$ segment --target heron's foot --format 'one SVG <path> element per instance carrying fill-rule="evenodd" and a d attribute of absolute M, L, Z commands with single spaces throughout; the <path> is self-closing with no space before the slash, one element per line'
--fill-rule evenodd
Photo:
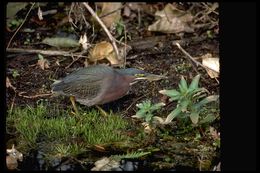
<path fill-rule="evenodd" d="M 73 114 L 73 116 L 78 116 L 80 115 L 75 112 L 71 111 L 71 114 Z"/>
<path fill-rule="evenodd" d="M 72 95 L 70 98 L 73 108 L 75 112 L 72 112 L 72 114 L 77 115 L 75 116 L 80 117 L 80 115 L 75 103 L 75 99 Z"/>
<path fill-rule="evenodd" d="M 95 105 L 99 110 L 101 114 L 105 117 L 109 116 L 107 115 L 109 114 L 100 107 L 101 106 Z"/>

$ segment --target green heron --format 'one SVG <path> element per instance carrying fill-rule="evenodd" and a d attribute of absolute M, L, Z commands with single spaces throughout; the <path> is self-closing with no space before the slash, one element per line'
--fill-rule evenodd
<path fill-rule="evenodd" d="M 62 95 L 69 96 L 75 111 L 79 115 L 77 109 L 75 105 L 75 100 L 81 104 L 88 106 L 93 106 L 94 104 L 98 108 L 102 110 L 98 105 L 101 105 L 118 99 L 124 96 L 128 91 L 131 85 L 135 83 L 139 80 L 145 79 L 151 81 L 161 80 L 165 76 L 150 74 L 138 69 L 133 68 L 121 69 L 115 69 L 111 67 L 104 65 L 94 65 L 83 68 L 81 68 L 73 72 L 62 79 L 57 81 L 52 84 L 52 92 Z"/>

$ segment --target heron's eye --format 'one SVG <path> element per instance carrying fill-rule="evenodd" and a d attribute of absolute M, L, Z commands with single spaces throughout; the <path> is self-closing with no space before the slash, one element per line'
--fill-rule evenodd
<path fill-rule="evenodd" d="M 146 75 L 142 74 L 136 74 L 133 76 L 138 77 L 144 77 Z"/>

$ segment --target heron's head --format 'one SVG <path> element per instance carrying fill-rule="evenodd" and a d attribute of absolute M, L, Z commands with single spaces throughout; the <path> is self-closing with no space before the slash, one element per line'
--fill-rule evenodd
<path fill-rule="evenodd" d="M 125 69 L 117 69 L 117 70 L 120 74 L 129 76 L 134 77 L 134 81 L 141 80 L 155 81 L 163 79 L 166 79 L 167 77 L 163 75 L 157 75 L 145 72 L 145 71 L 139 69 L 133 68 L 129 68 Z"/>

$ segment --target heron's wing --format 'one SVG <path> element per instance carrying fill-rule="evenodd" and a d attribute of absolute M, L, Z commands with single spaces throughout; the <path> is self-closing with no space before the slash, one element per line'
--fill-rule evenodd
<path fill-rule="evenodd" d="M 114 73 L 114 71 L 111 67 L 103 65 L 94 65 L 96 66 L 92 66 L 85 68 L 81 68 L 73 72 L 64 78 L 63 80 L 65 83 L 68 82 L 72 81 L 76 79 L 81 80 L 81 79 L 84 80 L 88 79 L 93 80 L 91 79 L 96 80 L 94 79 L 98 80 L 102 79 L 106 74 L 110 74 Z"/>
<path fill-rule="evenodd" d="M 102 80 L 94 80 L 88 79 L 87 81 L 85 80 L 76 80 L 72 82 L 66 83 L 64 85 L 62 91 L 65 95 L 71 95 L 76 97 L 76 99 L 84 99 L 89 100 L 93 99 L 97 96 L 98 96 L 101 91 L 102 84 Z"/>
<path fill-rule="evenodd" d="M 76 98 L 77 99 L 86 100 L 86 102 L 95 98 L 101 94 L 102 92 L 102 85 L 104 85 L 104 79 L 106 78 L 107 74 L 113 74 L 113 70 L 109 67 L 105 66 L 102 66 L 98 65 L 100 66 L 95 66 L 87 68 L 83 68 L 76 71 L 70 74 L 63 79 L 59 82 L 53 84 L 53 91 L 61 94 L 71 96 L 75 96 Z"/>

